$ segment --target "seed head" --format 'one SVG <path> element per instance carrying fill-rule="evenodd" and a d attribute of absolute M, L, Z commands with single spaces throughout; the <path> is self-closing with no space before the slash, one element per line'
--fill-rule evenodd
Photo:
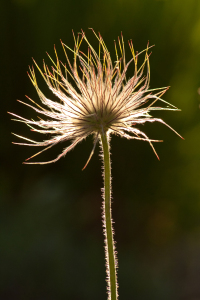
<path fill-rule="evenodd" d="M 71 145 L 64 149 L 62 153 L 56 158 L 50 161 L 44 162 L 24 162 L 31 164 L 45 164 L 55 162 L 76 146 L 81 141 L 91 134 L 94 135 L 94 146 L 85 167 L 88 163 L 93 153 L 101 134 L 115 134 L 128 139 L 134 139 L 148 141 L 158 158 L 158 156 L 151 142 L 160 142 L 156 140 L 149 139 L 146 134 L 137 128 L 137 124 L 143 124 L 146 122 L 158 122 L 163 123 L 179 135 L 179 134 L 161 119 L 152 117 L 149 112 L 156 110 L 176 110 L 178 109 L 161 98 L 168 88 L 149 89 L 150 76 L 149 53 L 149 43 L 146 49 L 139 53 L 135 53 L 132 41 L 128 41 L 132 59 L 126 64 L 123 36 L 118 39 L 118 46 L 115 42 L 116 59 L 113 63 L 109 52 L 100 34 L 98 35 L 93 31 L 99 43 L 99 49 L 98 53 L 96 52 L 87 39 L 84 32 L 80 33 L 77 38 L 74 37 L 75 45 L 73 50 L 61 42 L 66 58 L 68 66 L 59 61 L 55 48 L 56 62 L 49 56 L 53 64 L 51 71 L 45 63 L 43 62 L 44 74 L 34 60 L 35 65 L 43 77 L 48 87 L 58 99 L 58 101 L 53 101 L 47 98 L 39 88 L 36 79 L 34 68 L 30 66 L 28 74 L 38 94 L 43 106 L 41 106 L 28 97 L 27 97 L 35 106 L 19 101 L 35 110 L 39 114 L 45 116 L 45 120 L 39 118 L 39 120 L 29 120 L 12 113 L 11 114 L 17 117 L 16 121 L 24 122 L 34 131 L 44 134 L 50 134 L 51 138 L 47 139 L 42 142 L 39 142 L 17 135 L 29 143 L 16 143 L 14 144 L 33 146 L 40 146 L 45 147 L 41 151 L 26 160 L 26 161 L 57 144 L 62 141 L 71 140 Z M 80 49 L 82 42 L 86 42 L 88 46 L 88 54 L 83 53 Z M 70 63 L 66 50 L 72 51 L 74 56 L 73 63 Z M 144 61 L 138 69 L 138 56 L 144 53 Z M 127 79 L 127 71 L 130 67 L 133 71 L 133 76 Z M 161 102 L 167 105 L 166 107 L 154 106 L 157 101 Z M 73 80 L 72 84 L 68 79 L 69 75 Z M 142 75 L 146 69 L 146 76 Z"/>

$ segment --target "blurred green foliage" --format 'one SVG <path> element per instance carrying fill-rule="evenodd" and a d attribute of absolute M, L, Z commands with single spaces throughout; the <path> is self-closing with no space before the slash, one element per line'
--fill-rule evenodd
<path fill-rule="evenodd" d="M 157 160 L 148 144 L 140 141 L 129 141 L 115 137 L 112 138 L 113 212 L 119 260 L 119 289 L 120 299 L 157 300 L 189 300 L 200 299 L 200 184 L 199 180 L 200 164 L 200 123 L 199 119 L 200 83 L 200 1 L 196 0 L 99 0 L 95 1 L 69 0 L 1 0 L 0 7 L 1 48 L 1 79 L 1 140 L 0 197 L 1 201 L 0 220 L 0 253 L 1 263 L 0 300 L 43 299 L 70 299 L 75 300 L 106 299 L 106 292 L 103 241 L 101 222 L 101 164 L 97 150 L 86 170 L 81 172 L 92 147 L 92 138 L 89 138 L 56 164 L 43 166 L 27 166 L 20 163 L 35 152 L 33 148 L 16 146 L 11 144 L 16 138 L 10 136 L 11 131 L 34 139 L 33 134 L 22 124 L 12 122 L 5 111 L 11 111 L 28 118 L 32 117 L 33 111 L 18 103 L 15 99 L 25 100 L 25 93 L 37 101 L 38 97 L 26 74 L 33 57 L 42 68 L 42 58 L 48 61 L 45 51 L 54 56 L 53 46 L 55 43 L 60 59 L 65 60 L 59 39 L 73 48 L 72 28 L 76 34 L 83 28 L 92 43 L 96 43 L 94 36 L 88 28 L 93 28 L 102 35 L 110 52 L 114 54 L 114 40 L 123 32 L 128 57 L 129 54 L 127 39 L 132 39 L 135 49 L 140 51 L 145 48 L 149 39 L 151 45 L 155 44 L 150 60 L 151 66 L 151 88 L 172 86 L 164 96 L 167 101 L 180 108 L 182 112 L 165 112 L 157 114 L 180 133 L 186 139 L 183 141 L 167 128 L 160 124 L 147 124 L 143 130 L 152 138 L 164 139 L 164 143 L 160 143 L 155 145 L 161 160 Z M 60 145 L 45 155 L 46 160 L 56 156 L 65 145 Z M 37 76 L 40 87 L 50 98 L 51 96 L 38 72 Z"/>

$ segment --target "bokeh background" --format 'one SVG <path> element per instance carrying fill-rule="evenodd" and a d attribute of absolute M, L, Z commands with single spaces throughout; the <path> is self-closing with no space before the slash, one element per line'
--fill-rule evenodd
<path fill-rule="evenodd" d="M 155 146 L 160 158 L 158 162 L 147 142 L 131 141 L 117 137 L 112 137 L 113 210 L 119 265 L 119 289 L 120 299 L 151 300 L 200 300 L 200 116 L 200 0 L 84 0 L 0 0 L 0 54 L 1 66 L 0 71 L 1 99 L 0 196 L 1 200 L 0 217 L 0 300 L 19 300 L 23 299 L 38 300 L 68 299 L 75 300 L 106 299 L 106 291 L 103 240 L 101 218 L 101 164 L 98 147 L 86 170 L 81 171 L 92 148 L 92 137 L 78 145 L 73 151 L 56 163 L 42 166 L 22 165 L 23 160 L 35 153 L 35 148 L 12 145 L 12 141 L 20 141 L 10 133 L 13 132 L 35 139 L 41 139 L 35 133 L 31 133 L 25 125 L 11 121 L 7 110 L 28 118 L 36 117 L 32 110 L 16 101 L 16 99 L 25 100 L 25 94 L 38 102 L 38 97 L 26 73 L 33 57 L 41 67 L 43 58 L 51 66 L 46 51 L 54 58 L 54 43 L 60 59 L 64 60 L 60 39 L 73 48 L 72 28 L 76 34 L 83 28 L 91 43 L 97 44 L 94 36 L 88 28 L 92 27 L 96 32 L 100 31 L 114 59 L 114 40 L 123 32 L 127 56 L 130 56 L 127 40 L 132 38 L 135 49 L 139 51 L 144 50 L 149 39 L 151 45 L 155 45 L 150 59 L 151 67 L 151 88 L 172 86 L 163 98 L 183 110 L 179 112 L 160 112 L 153 115 L 161 117 L 181 134 L 186 140 L 181 139 L 162 124 L 146 124 L 142 129 L 153 139 L 164 139 L 164 143 L 156 143 Z M 56 147 L 39 158 L 47 160 L 54 158 L 68 143 Z M 41 77 L 37 71 L 38 84 L 47 96 L 52 97 Z"/>

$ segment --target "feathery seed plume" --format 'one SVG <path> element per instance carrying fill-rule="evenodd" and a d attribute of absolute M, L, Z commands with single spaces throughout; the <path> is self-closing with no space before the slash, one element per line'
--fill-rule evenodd
<path fill-rule="evenodd" d="M 25 143 L 16 143 L 14 144 L 33 146 L 40 146 L 45 147 L 41 151 L 30 157 L 26 161 L 57 144 L 63 141 L 70 140 L 72 144 L 65 149 L 55 159 L 45 162 L 24 162 L 30 164 L 45 164 L 55 162 L 76 146 L 81 141 L 91 134 L 94 135 L 94 146 L 87 162 L 85 168 L 93 154 L 97 143 L 102 133 L 115 134 L 128 139 L 134 139 L 148 141 L 157 157 L 158 156 L 151 142 L 160 142 L 157 140 L 151 139 L 143 132 L 137 128 L 137 124 L 143 124 L 146 122 L 160 122 L 167 126 L 179 135 L 179 134 L 161 119 L 152 117 L 149 112 L 156 110 L 178 110 L 176 107 L 168 103 L 161 98 L 168 88 L 149 89 L 150 75 L 149 56 L 148 51 L 150 47 L 148 44 L 146 49 L 139 53 L 135 53 L 132 41 L 129 41 L 129 47 L 132 54 L 132 59 L 126 64 L 123 36 L 118 39 L 119 54 L 115 42 L 116 61 L 113 63 L 109 52 L 100 34 L 98 35 L 93 31 L 99 43 L 99 53 L 96 52 L 87 39 L 84 32 L 78 35 L 77 40 L 74 36 L 75 46 L 73 51 L 61 42 L 68 63 L 68 67 L 59 60 L 55 48 L 56 62 L 49 56 L 53 64 L 52 70 L 43 62 L 44 74 L 34 60 L 34 62 L 52 93 L 57 96 L 59 101 L 53 101 L 47 98 L 39 88 L 36 79 L 34 68 L 30 68 L 29 76 L 35 88 L 42 103 L 43 107 L 36 103 L 31 98 L 27 97 L 35 106 L 21 102 L 30 107 L 40 114 L 46 117 L 45 119 L 39 118 L 39 120 L 29 120 L 12 113 L 11 114 L 18 118 L 14 120 L 26 123 L 33 131 L 45 134 L 50 134 L 52 138 L 39 142 L 14 134 L 18 137 L 28 141 Z M 144 63 L 138 68 L 138 57 L 143 51 L 145 54 Z M 88 46 L 88 53 L 84 54 L 80 49 L 81 45 L 84 40 Z M 66 50 L 72 51 L 74 55 L 73 65 L 70 63 Z M 128 68 L 133 68 L 133 76 L 127 80 L 127 72 Z M 157 100 L 167 105 L 166 107 L 155 106 Z M 74 80 L 73 85 L 68 79 L 69 75 Z M 143 75 L 145 66 L 147 70 L 146 76 Z"/>

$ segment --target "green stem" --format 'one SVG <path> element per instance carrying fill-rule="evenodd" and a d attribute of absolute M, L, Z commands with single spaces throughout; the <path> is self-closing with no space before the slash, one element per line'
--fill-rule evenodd
<path fill-rule="evenodd" d="M 101 139 L 103 151 L 104 173 L 104 189 L 103 212 L 103 220 L 105 240 L 105 248 L 106 266 L 107 278 L 108 300 L 117 300 L 118 298 L 117 287 L 118 289 L 117 280 L 117 276 L 116 272 L 117 264 L 115 248 L 115 245 L 113 237 L 112 219 L 111 206 L 111 172 L 110 157 L 109 136 L 104 131 L 101 135 Z"/>

